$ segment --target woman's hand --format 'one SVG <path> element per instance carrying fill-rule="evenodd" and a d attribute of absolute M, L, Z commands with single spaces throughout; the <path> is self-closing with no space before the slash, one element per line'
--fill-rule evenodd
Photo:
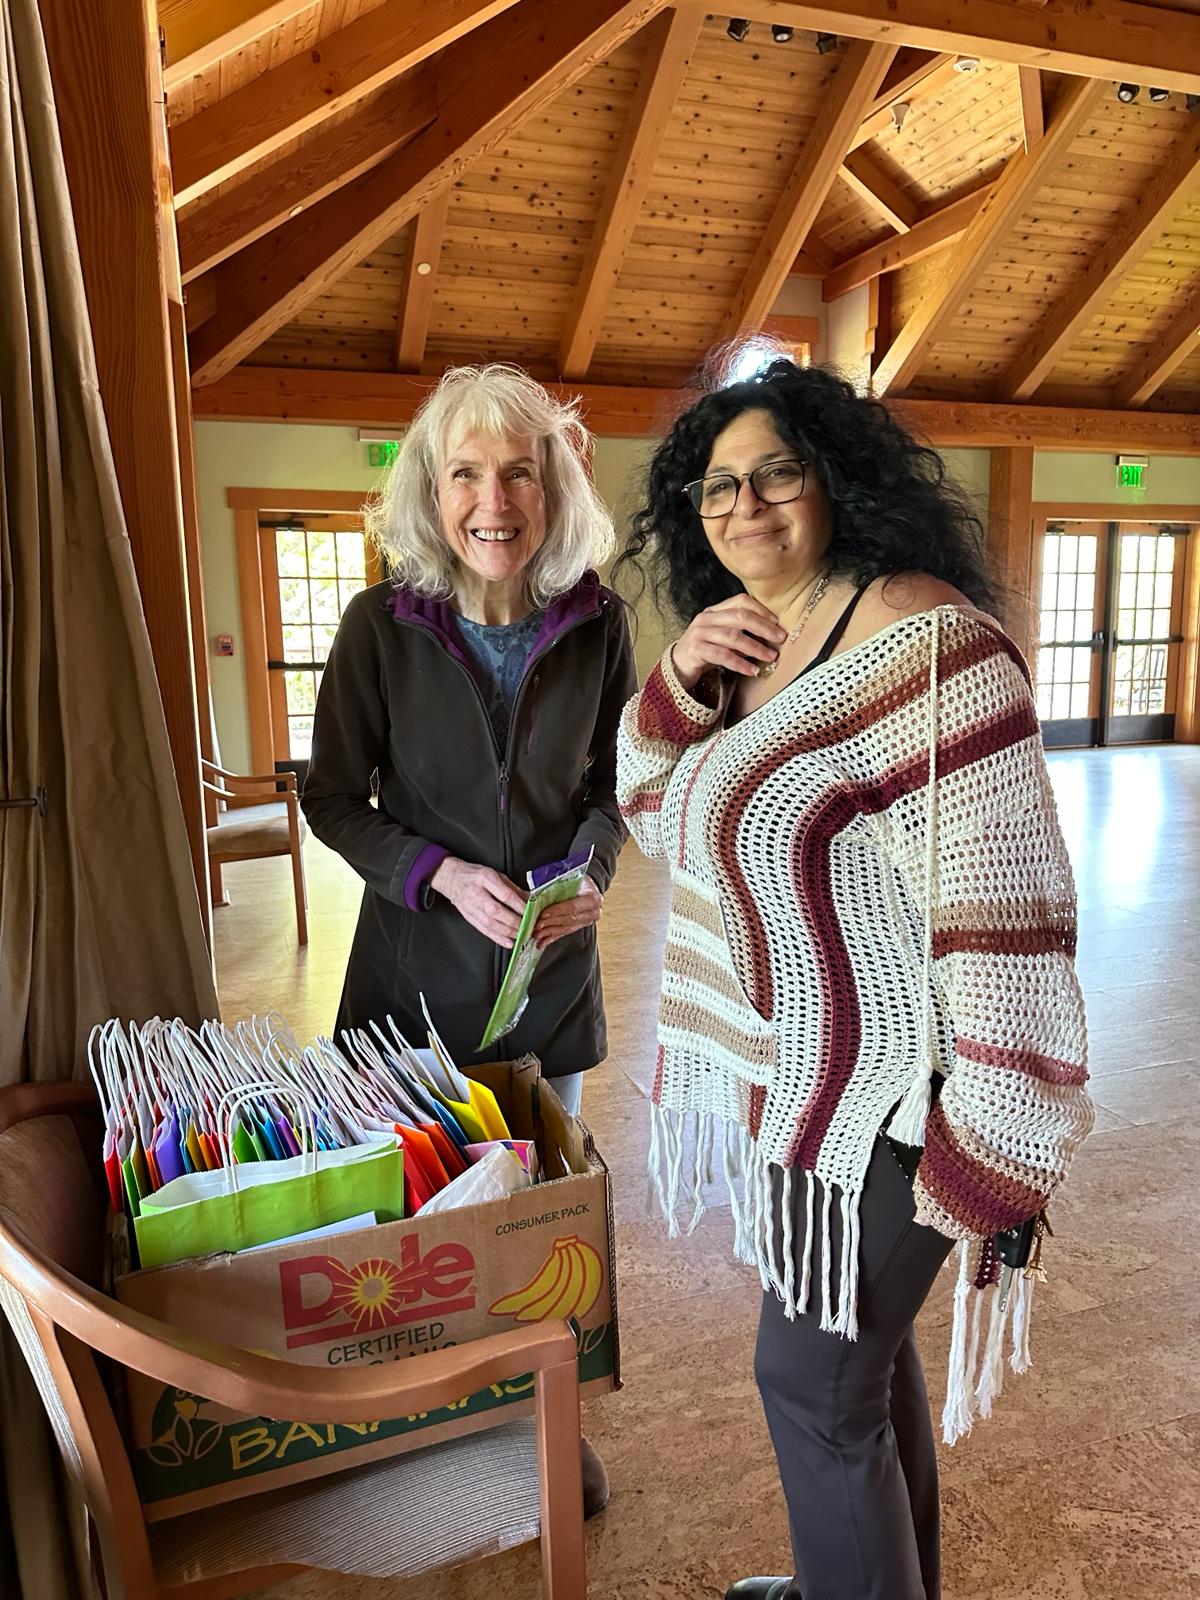
<path fill-rule="evenodd" d="M 604 897 L 596 883 L 589 875 L 585 875 L 576 896 L 569 900 L 550 905 L 540 914 L 534 928 L 533 939 L 540 950 L 556 940 L 598 922 L 603 909 Z"/>
<path fill-rule="evenodd" d="M 672 661 L 675 672 L 683 688 L 690 691 L 705 673 L 714 668 L 723 668 L 745 676 L 756 677 L 762 664 L 774 662 L 788 634 L 771 609 L 747 594 L 738 594 L 697 614 L 672 649 Z"/>
<path fill-rule="evenodd" d="M 466 921 L 492 941 L 505 948 L 512 949 L 528 895 L 497 870 L 447 855 L 429 880 L 431 887 L 451 902 Z"/>

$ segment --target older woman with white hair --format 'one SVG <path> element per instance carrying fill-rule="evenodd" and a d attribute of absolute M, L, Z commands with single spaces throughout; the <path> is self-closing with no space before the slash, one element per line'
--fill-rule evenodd
<path fill-rule="evenodd" d="M 595 930 L 625 833 L 615 798 L 616 739 L 622 708 L 637 686 L 624 607 L 593 570 L 613 549 L 613 525 L 588 476 L 591 439 L 575 413 L 515 367 L 493 365 L 450 370 L 414 419 L 367 521 L 392 577 L 354 597 L 343 615 L 320 686 L 303 807 L 314 833 L 361 874 L 366 884 L 336 1027 L 360 1027 L 391 1014 L 409 1037 L 422 1037 L 421 993 L 447 1042 L 464 1066 L 483 1058 L 477 1047 L 496 996 L 523 910 L 527 871 L 591 848 L 589 875 L 576 899 L 545 909 L 534 930 L 542 958 L 519 1023 L 485 1055 L 536 1053 L 569 1109 L 578 1110 L 582 1072 L 605 1059 L 606 1037 Z"/>

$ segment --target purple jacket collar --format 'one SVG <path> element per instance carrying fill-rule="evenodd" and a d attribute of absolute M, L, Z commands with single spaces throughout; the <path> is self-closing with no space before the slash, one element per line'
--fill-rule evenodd
<path fill-rule="evenodd" d="M 463 647 L 455 613 L 448 600 L 425 597 L 398 583 L 386 604 L 397 620 L 418 623 L 433 632 L 447 651 L 470 670 L 471 663 Z M 548 647 L 570 627 L 600 611 L 603 591 L 598 575 L 589 569 L 571 589 L 547 605 L 541 626 L 529 652 L 529 660 Z"/>

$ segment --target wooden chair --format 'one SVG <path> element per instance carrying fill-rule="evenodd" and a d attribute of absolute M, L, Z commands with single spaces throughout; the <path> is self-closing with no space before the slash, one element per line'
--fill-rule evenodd
<path fill-rule="evenodd" d="M 221 869 L 228 862 L 282 855 L 291 855 L 299 944 L 307 944 L 307 903 L 302 846 L 307 831 L 300 811 L 296 775 L 288 771 L 263 775 L 237 775 L 202 758 L 201 764 L 208 819 L 207 845 L 211 871 L 214 905 L 227 903 L 223 892 Z"/>
<path fill-rule="evenodd" d="M 316 1567 L 396 1577 L 453 1565 L 540 1534 L 546 1600 L 584 1600 L 586 1594 L 576 1337 L 564 1320 L 494 1335 L 455 1348 L 354 1370 L 305 1367 L 197 1338 L 120 1305 L 96 1288 L 103 1250 L 103 1186 L 98 1174 L 102 1122 L 90 1085 L 51 1084 L 0 1089 L 0 1298 L 43 1397 L 65 1462 L 86 1503 L 96 1536 L 92 1542 L 109 1600 L 225 1600 Z M 320 1422 L 362 1423 L 440 1407 L 489 1385 L 532 1370 L 535 1376 L 536 1422 L 497 1423 L 484 1433 L 147 1525 L 98 1355 L 245 1414 Z M 506 1532 L 481 1529 L 489 1508 L 507 1497 L 515 1523 Z M 335 1558 L 304 1559 L 303 1540 L 318 1532 L 338 1546 Z M 450 1528 L 457 1497 L 462 1526 Z"/>

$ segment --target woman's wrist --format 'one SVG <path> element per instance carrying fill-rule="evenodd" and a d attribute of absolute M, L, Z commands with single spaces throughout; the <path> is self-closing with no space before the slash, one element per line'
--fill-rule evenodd
<path fill-rule="evenodd" d="M 448 855 L 443 858 L 429 880 L 429 885 L 436 892 L 446 897 L 461 863 L 459 858 Z"/>
<path fill-rule="evenodd" d="M 703 667 L 692 670 L 681 666 L 676 654 L 678 641 L 670 647 L 668 655 L 672 671 L 681 688 L 690 694 L 703 675 Z"/>

